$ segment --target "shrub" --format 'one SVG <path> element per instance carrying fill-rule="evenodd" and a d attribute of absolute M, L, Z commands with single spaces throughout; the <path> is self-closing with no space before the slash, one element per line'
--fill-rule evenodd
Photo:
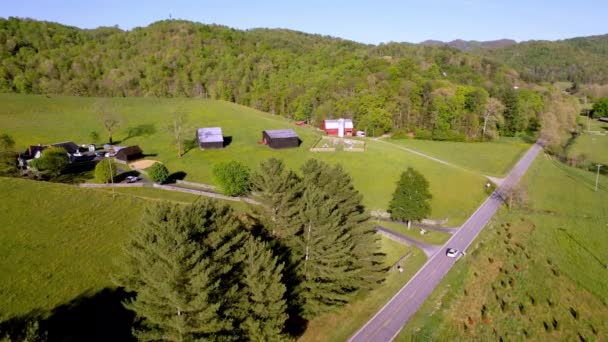
<path fill-rule="evenodd" d="M 213 175 L 218 184 L 226 195 L 235 196 L 244 195 L 250 191 L 250 171 L 247 166 L 237 161 L 231 161 L 217 164 L 213 168 Z"/>
<path fill-rule="evenodd" d="M 169 172 L 167 168 L 164 164 L 157 162 L 150 167 L 146 170 L 146 171 L 152 180 L 157 183 L 161 184 L 167 181 L 169 177 Z"/>
<path fill-rule="evenodd" d="M 98 163 L 95 168 L 94 173 L 95 180 L 101 183 L 107 183 L 113 180 L 111 179 L 116 177 L 117 171 L 116 165 L 108 159 L 109 160 L 103 160 Z"/>
<path fill-rule="evenodd" d="M 421 128 L 417 128 L 414 132 L 415 139 L 426 140 L 431 140 L 433 137 L 432 133 L 429 131 Z"/>

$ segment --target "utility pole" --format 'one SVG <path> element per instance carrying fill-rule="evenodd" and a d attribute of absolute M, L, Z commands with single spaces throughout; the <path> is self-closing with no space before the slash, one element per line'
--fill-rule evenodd
<path fill-rule="evenodd" d="M 113 179 L 113 174 L 111 160 L 109 157 L 107 159 L 108 161 L 110 173 L 111 182 L 112 186 L 112 197 L 115 198 L 115 189 Z"/>
<path fill-rule="evenodd" d="M 587 132 L 591 131 L 590 130 L 590 115 L 591 111 L 587 108 L 587 98 L 588 97 L 584 96 L 585 104 L 584 103 L 585 109 L 588 113 L 587 120 Z"/>
<path fill-rule="evenodd" d="M 597 164 L 597 171 L 596 178 L 595 189 L 596 193 L 598 189 L 599 173 L 600 169 L 602 165 L 601 164 Z"/>

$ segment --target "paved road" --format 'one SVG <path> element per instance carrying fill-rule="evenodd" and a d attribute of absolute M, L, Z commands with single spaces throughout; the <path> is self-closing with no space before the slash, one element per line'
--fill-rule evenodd
<path fill-rule="evenodd" d="M 405 244 L 412 244 L 418 247 L 429 257 L 435 254 L 442 246 L 428 244 L 409 237 L 399 233 L 393 231 L 384 227 L 378 225 L 374 228 L 378 233 L 398 242 Z"/>
<path fill-rule="evenodd" d="M 423 223 L 412 222 L 411 226 L 417 228 L 422 228 L 427 230 L 431 230 L 448 233 L 451 234 L 455 233 L 459 227 L 442 227 L 434 225 L 423 224 Z M 407 227 L 407 222 L 397 221 L 392 220 L 388 218 L 374 217 L 373 219 L 380 221 L 389 222 L 390 222 L 403 225 Z"/>
<path fill-rule="evenodd" d="M 503 202 L 502 194 L 511 187 L 516 184 L 529 167 L 541 149 L 538 143 L 531 147 L 515 166 L 498 189 L 486 200 L 454 235 L 446 243 L 440 252 L 433 255 L 405 286 L 359 330 L 348 340 L 353 342 L 366 341 L 392 341 L 398 334 L 403 327 L 428 297 L 455 263 L 457 259 L 447 257 L 443 251 L 447 246 L 463 251 L 470 245 L 497 210 Z"/>

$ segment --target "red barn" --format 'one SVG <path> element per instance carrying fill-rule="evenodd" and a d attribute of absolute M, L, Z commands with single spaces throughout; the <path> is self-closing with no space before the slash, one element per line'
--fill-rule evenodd
<path fill-rule="evenodd" d="M 337 136 L 341 137 L 346 136 L 352 136 L 354 133 L 354 127 L 352 119 L 337 119 L 335 120 L 324 120 L 323 125 L 323 129 L 328 135 L 333 136 Z"/>

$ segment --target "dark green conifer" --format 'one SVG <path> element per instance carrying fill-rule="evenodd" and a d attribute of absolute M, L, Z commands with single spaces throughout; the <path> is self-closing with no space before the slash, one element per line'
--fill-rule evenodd
<path fill-rule="evenodd" d="M 347 303 L 352 297 L 357 287 L 357 270 L 352 267 L 353 238 L 341 224 L 341 218 L 336 208 L 335 202 L 326 198 L 324 193 L 318 187 L 308 187 L 304 193 L 302 199 L 304 207 L 300 214 L 303 229 L 298 236 L 299 247 L 295 255 L 300 255 L 299 272 L 301 280 L 298 290 L 298 294 L 301 301 L 302 311 L 302 316 L 308 320 L 320 314 Z"/>
<path fill-rule="evenodd" d="M 220 207 L 209 200 L 187 206 L 172 205 L 164 203 L 146 209 L 143 224 L 132 233 L 126 247 L 126 267 L 118 282 L 128 290 L 136 293 L 136 297 L 124 306 L 135 311 L 141 323 L 135 330 L 136 337 L 143 340 L 186 341 L 232 335 L 232 321 L 223 313 L 228 311 L 231 304 L 237 301 L 238 285 L 232 280 L 236 252 L 242 246 L 245 236 L 229 207 Z"/>
<path fill-rule="evenodd" d="M 238 304 L 235 310 L 235 315 L 239 321 L 239 328 L 242 336 L 246 336 L 250 341 L 282 341 L 286 339 L 282 332 L 287 318 L 286 309 L 286 302 L 284 298 L 286 288 L 282 281 L 283 264 L 279 264 L 277 259 L 269 248 L 267 244 L 251 237 L 240 251 L 243 255 L 243 260 L 241 264 L 241 273 L 239 277 L 240 287 Z"/>
<path fill-rule="evenodd" d="M 280 239 L 285 239 L 293 236 L 297 231 L 297 225 L 294 224 L 294 217 L 298 214 L 297 203 L 302 191 L 302 186 L 301 179 L 292 171 L 286 168 L 281 160 L 274 158 L 270 158 L 260 164 L 259 168 L 252 176 L 252 189 L 254 193 L 254 198 L 262 204 L 254 208 L 254 213 L 257 218 L 272 234 Z"/>
<path fill-rule="evenodd" d="M 362 197 L 354 187 L 350 176 L 339 166 L 332 167 L 316 160 L 308 160 L 302 168 L 305 191 L 298 204 L 300 229 L 296 237 L 299 247 L 293 251 L 293 255 L 299 262 L 298 270 L 301 280 L 298 291 L 303 311 L 303 317 L 310 318 L 348 302 L 360 288 L 369 288 L 382 279 L 382 262 L 378 247 L 377 238 L 372 230 L 363 224 L 368 218 L 364 207 L 361 203 Z"/>

